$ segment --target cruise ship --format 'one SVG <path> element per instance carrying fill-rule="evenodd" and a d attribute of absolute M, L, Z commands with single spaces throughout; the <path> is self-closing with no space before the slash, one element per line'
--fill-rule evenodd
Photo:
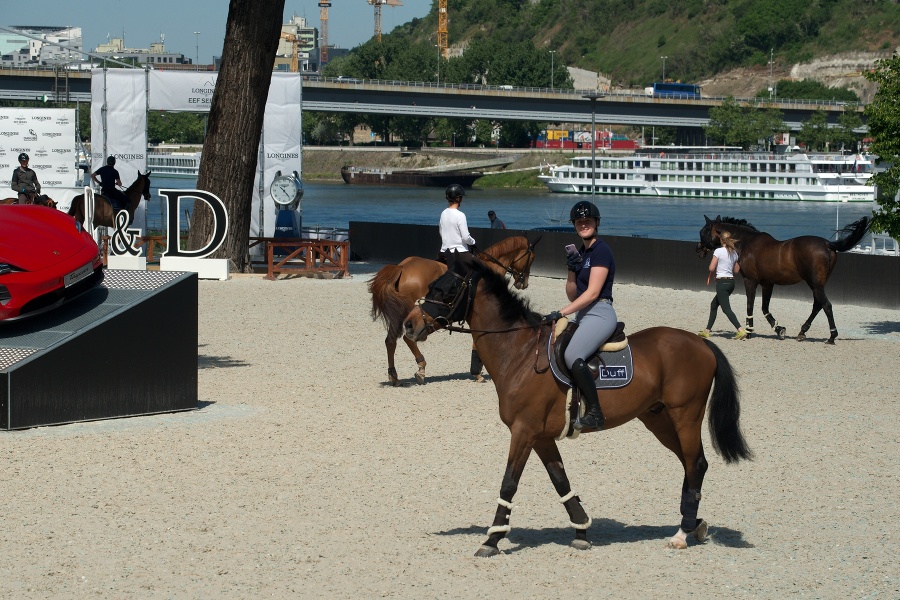
<path fill-rule="evenodd" d="M 201 152 L 160 152 L 148 151 L 147 156 L 147 169 L 156 175 L 165 177 L 180 178 L 195 178 L 198 176 Z"/>
<path fill-rule="evenodd" d="M 592 173 L 591 157 L 575 157 L 568 166 L 549 166 L 549 173 L 538 176 L 552 192 L 591 194 L 593 185 L 595 195 L 644 196 L 679 198 L 703 198 L 829 202 L 874 202 L 876 193 L 875 186 L 867 185 L 873 173 L 873 156 L 862 154 L 809 153 L 795 149 L 786 153 L 749 152 L 727 147 L 658 147 L 645 147 L 630 155 L 596 157 L 595 169 Z"/>

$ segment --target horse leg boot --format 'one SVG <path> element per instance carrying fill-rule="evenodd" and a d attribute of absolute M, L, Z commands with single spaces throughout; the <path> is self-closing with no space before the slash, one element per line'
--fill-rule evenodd
<path fill-rule="evenodd" d="M 572 379 L 581 392 L 586 408 L 586 413 L 576 421 L 575 427 L 579 429 L 591 429 L 602 430 L 605 420 L 599 405 L 598 394 L 593 375 L 584 360 L 579 358 L 573 364 L 571 370 Z"/>
<path fill-rule="evenodd" d="M 476 382 L 483 382 L 484 380 L 482 375 L 483 363 L 477 350 L 473 345 L 471 352 L 470 373 Z"/>

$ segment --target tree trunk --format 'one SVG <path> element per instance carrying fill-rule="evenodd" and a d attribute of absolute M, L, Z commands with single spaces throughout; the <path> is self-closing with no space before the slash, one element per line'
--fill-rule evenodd
<path fill-rule="evenodd" d="M 230 0 L 221 66 L 211 104 L 207 134 L 204 142 L 197 187 L 218 196 L 225 204 L 229 219 L 229 228 L 223 244 L 212 256 L 229 258 L 231 270 L 235 272 L 249 271 L 249 234 L 254 181 L 258 160 L 258 151 L 265 109 L 283 17 L 284 1 Z M 213 233 L 212 213 L 205 203 L 196 201 L 188 245 L 190 249 L 204 247 Z"/>

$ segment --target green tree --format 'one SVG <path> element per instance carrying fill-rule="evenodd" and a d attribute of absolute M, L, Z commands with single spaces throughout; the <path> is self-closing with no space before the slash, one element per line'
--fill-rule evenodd
<path fill-rule="evenodd" d="M 827 148 L 831 141 L 833 136 L 832 132 L 828 125 L 826 112 L 822 110 L 817 110 L 812 114 L 808 120 L 803 122 L 797 136 L 798 140 L 802 142 L 810 150 L 822 150 Z"/>
<path fill-rule="evenodd" d="M 838 118 L 838 127 L 833 131 L 834 141 L 844 149 L 851 151 L 857 151 L 861 135 L 856 133 L 855 129 L 860 129 L 863 125 L 861 115 L 855 110 L 842 113 Z"/>
<path fill-rule="evenodd" d="M 875 70 L 866 74 L 866 79 L 880 84 L 872 103 L 866 106 L 865 111 L 869 133 L 874 139 L 870 149 L 887 168 L 873 176 L 873 183 L 878 186 L 880 195 L 877 201 L 880 207 L 873 212 L 873 230 L 887 233 L 893 237 L 900 239 L 900 201 L 897 196 L 900 185 L 900 56 L 895 55 L 894 58 L 877 61 Z"/>
<path fill-rule="evenodd" d="M 739 146 L 746 149 L 763 141 L 771 139 L 774 133 L 784 129 L 783 115 L 779 110 L 752 105 L 744 107 L 739 105 L 733 97 L 727 97 L 719 107 L 711 108 L 709 112 L 710 120 L 704 129 L 708 137 L 715 142 L 731 146 Z"/>

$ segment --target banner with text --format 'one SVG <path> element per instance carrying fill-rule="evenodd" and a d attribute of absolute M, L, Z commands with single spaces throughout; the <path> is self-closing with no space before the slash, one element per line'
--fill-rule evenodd
<path fill-rule="evenodd" d="M 3 197 L 13 195 L 9 185 L 14 169 L 19 166 L 18 155 L 23 152 L 29 155 L 29 167 L 34 170 L 45 194 L 48 188 L 74 186 L 78 177 L 75 148 L 76 133 L 74 109 L 0 108 L 0 176 L 3 180 L 6 192 Z"/>

